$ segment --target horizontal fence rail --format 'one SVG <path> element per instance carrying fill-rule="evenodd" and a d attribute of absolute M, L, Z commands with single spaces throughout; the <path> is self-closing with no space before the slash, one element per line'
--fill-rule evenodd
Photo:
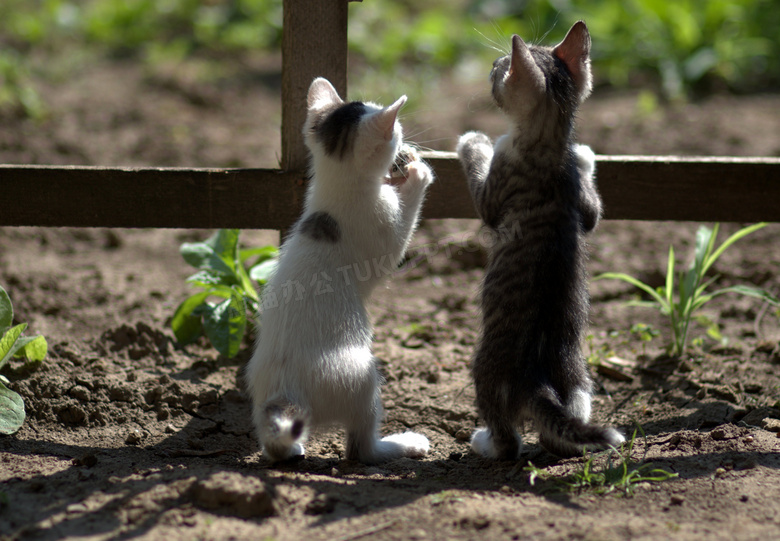
<path fill-rule="evenodd" d="M 302 173 L 265 169 L 106 168 L 70 166 L 0 165 L 0 181 L 4 196 L 0 201 L 0 226 L 205 228 L 286 229 L 296 220 L 303 203 L 306 180 Z M 604 204 L 606 219 L 745 222 L 762 221 L 780 222 L 780 158 L 721 158 L 622 156 L 597 156 L 597 182 Z M 430 189 L 423 211 L 424 219 L 477 218 L 459 162 L 453 153 L 427 152 L 423 156 L 434 169 L 437 179 Z"/>

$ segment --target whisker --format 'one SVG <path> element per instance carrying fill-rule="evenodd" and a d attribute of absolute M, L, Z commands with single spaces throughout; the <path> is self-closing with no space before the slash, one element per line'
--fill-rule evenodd
<path fill-rule="evenodd" d="M 488 43 L 484 44 L 489 48 L 495 50 L 503 55 L 507 54 L 506 50 L 502 49 L 501 45 L 493 40 L 489 38 L 475 27 L 474 30 Z"/>

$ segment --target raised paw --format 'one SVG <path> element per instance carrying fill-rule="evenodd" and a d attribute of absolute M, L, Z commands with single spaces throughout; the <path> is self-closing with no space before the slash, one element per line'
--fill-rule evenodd
<path fill-rule="evenodd" d="M 421 161 L 415 161 L 406 165 L 406 185 L 421 185 L 422 187 L 426 187 L 432 183 L 434 178 L 431 170 L 428 165 Z"/>
<path fill-rule="evenodd" d="M 596 155 L 589 146 L 582 144 L 578 144 L 574 146 L 575 153 L 577 158 L 578 168 L 581 174 L 590 178 L 595 170 Z"/>
<path fill-rule="evenodd" d="M 477 150 L 477 148 L 481 146 L 486 148 L 480 149 L 483 151 L 492 149 L 492 143 L 489 137 L 483 133 L 475 131 L 470 131 L 460 136 L 456 148 L 456 152 L 461 160 L 466 159 Z"/>

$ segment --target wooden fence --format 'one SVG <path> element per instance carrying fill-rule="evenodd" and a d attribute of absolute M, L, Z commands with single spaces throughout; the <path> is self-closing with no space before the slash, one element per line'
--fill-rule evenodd
<path fill-rule="evenodd" d="M 284 0 L 282 91 L 282 161 L 280 170 L 260 169 L 123 168 L 14 165 L 0 165 L 0 182 L 7 197 L 0 199 L 0 226 L 146 227 L 197 228 L 287 229 L 300 214 L 305 186 L 306 150 L 301 136 L 308 85 L 318 75 L 329 79 L 343 97 L 347 92 L 347 0 Z M 780 221 L 780 158 L 694 158 L 639 156 L 598 156 L 597 177 L 607 219 L 719 221 Z M 438 176 L 430 191 L 423 212 L 423 218 L 476 218 L 461 168 L 453 153 L 431 152 L 423 154 Z"/>

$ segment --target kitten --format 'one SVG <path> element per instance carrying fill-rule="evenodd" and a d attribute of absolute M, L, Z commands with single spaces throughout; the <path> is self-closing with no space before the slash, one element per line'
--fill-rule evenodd
<path fill-rule="evenodd" d="M 593 181 L 595 158 L 589 147 L 573 144 L 573 120 L 577 107 L 591 93 L 590 36 L 584 23 L 579 21 L 556 47 L 527 46 L 519 36 L 513 36 L 511 53 L 495 61 L 491 73 L 493 100 L 512 122 L 509 132 L 492 144 L 486 135 L 473 131 L 460 137 L 457 148 L 477 211 L 486 225 L 496 231 L 514 231 L 515 235 L 496 235 L 481 292 L 482 328 L 472 367 L 479 410 L 487 428 L 477 430 L 472 437 L 472 449 L 485 456 L 503 459 L 517 459 L 522 443 L 515 427 L 528 417 L 534 420 L 543 447 L 560 456 L 580 454 L 584 447 L 616 446 L 625 440 L 617 430 L 589 424 L 592 384 L 586 362 L 580 348 L 589 308 L 584 235 L 596 226 L 601 213 L 601 203 Z"/>
<path fill-rule="evenodd" d="M 423 457 L 429 450 L 428 439 L 411 431 L 378 439 L 378 427 L 383 414 L 380 392 L 381 378 L 371 351 L 372 327 L 365 305 L 373 289 L 385 279 L 399 264 L 414 231 L 426 188 L 434 180 L 430 168 L 418 159 L 406 165 L 404 178 L 391 180 L 390 173 L 402 143 L 402 128 L 396 117 L 406 99 L 405 95 L 386 108 L 370 103 L 344 102 L 326 79 L 318 78 L 310 84 L 304 138 L 311 155 L 310 176 L 304 211 L 282 248 L 277 269 L 265 288 L 258 317 L 260 334 L 247 369 L 247 380 L 253 403 L 253 418 L 264 453 L 272 462 L 304 455 L 304 444 L 312 427 L 342 423 L 347 431 L 346 458 L 372 464 L 401 457 Z"/>

